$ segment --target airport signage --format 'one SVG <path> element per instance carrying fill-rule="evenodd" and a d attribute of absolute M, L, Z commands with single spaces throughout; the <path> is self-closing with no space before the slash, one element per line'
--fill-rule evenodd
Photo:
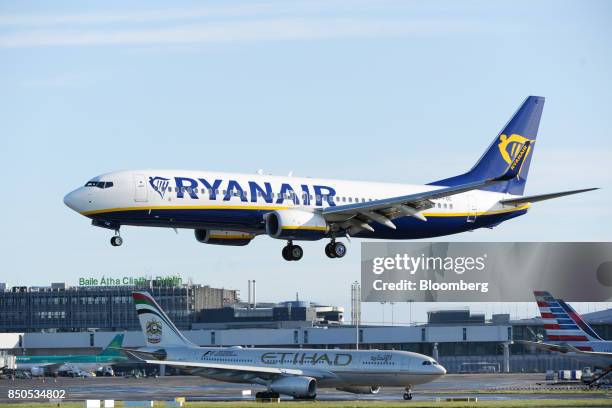
<path fill-rule="evenodd" d="M 182 278 L 179 276 L 164 276 L 148 277 L 118 276 L 106 276 L 104 275 L 98 278 L 94 277 L 81 277 L 78 281 L 80 286 L 139 286 L 148 285 L 150 281 L 155 286 L 177 286 L 182 284 Z"/>
<path fill-rule="evenodd" d="M 572 242 L 558 243 L 518 242 L 489 243 L 475 242 L 439 242 L 427 243 L 363 242 L 361 246 L 361 289 L 362 301 L 369 302 L 434 301 L 457 302 L 528 302 L 532 300 L 534 291 L 549 291 L 568 301 L 583 302 L 599 302 L 612 300 L 612 243 L 602 242 Z"/>

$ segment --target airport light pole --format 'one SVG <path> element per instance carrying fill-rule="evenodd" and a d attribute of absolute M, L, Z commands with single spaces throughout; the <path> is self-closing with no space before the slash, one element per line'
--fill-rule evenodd
<path fill-rule="evenodd" d="M 356 330 L 356 349 L 359 350 L 359 328 L 361 316 L 361 299 L 360 295 L 361 291 L 360 284 L 358 281 L 354 281 L 351 285 L 351 318 L 352 322 L 355 326 Z"/>

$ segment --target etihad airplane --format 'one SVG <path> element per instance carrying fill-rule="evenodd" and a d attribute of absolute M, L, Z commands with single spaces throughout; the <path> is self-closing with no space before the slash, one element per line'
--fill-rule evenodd
<path fill-rule="evenodd" d="M 561 299 L 556 299 L 547 291 L 533 291 L 536 299 L 544 325 L 545 332 L 548 343 L 527 341 L 521 341 L 521 343 L 545 350 L 559 352 L 597 368 L 603 369 L 604 373 L 595 379 L 600 379 L 612 371 L 612 341 L 603 340 L 571 306 Z"/>
<path fill-rule="evenodd" d="M 324 251 L 329 258 L 342 258 L 347 248 L 338 238 L 418 239 L 459 233 L 485 227 L 492 228 L 505 221 L 525 214 L 531 203 L 592 190 L 592 188 L 529 196 L 523 196 L 544 103 L 544 97 L 529 96 L 471 170 L 463 174 L 422 185 L 379 183 L 264 175 L 259 171 L 256 175 L 182 170 L 136 170 L 113 172 L 94 177 L 83 186 L 66 195 L 64 201 L 67 206 L 92 220 L 92 225 L 115 230 L 111 242 L 112 246 L 120 246 L 123 241 L 119 233 L 122 225 L 194 229 L 196 241 L 209 244 L 243 246 L 260 234 L 287 241 L 282 253 L 285 260 L 300 260 L 304 252 L 294 241 L 329 239 Z"/>
<path fill-rule="evenodd" d="M 376 394 L 382 386 L 405 387 L 404 399 L 412 399 L 411 386 L 433 381 L 446 373 L 446 369 L 430 357 L 412 352 L 384 350 L 369 350 L 365 351 L 330 349 L 284 348 L 200 347 L 185 338 L 151 296 L 145 292 L 133 292 L 133 297 L 147 347 L 136 349 L 120 348 L 127 354 L 149 364 L 177 366 L 196 375 L 225 382 L 256 384 L 266 386 L 268 391 L 257 393 L 256 398 L 278 398 L 280 393 L 300 399 L 315 399 L 318 388 L 336 388 L 342 391 L 359 394 Z"/>
<path fill-rule="evenodd" d="M 46 374 L 52 374 L 65 372 L 80 375 L 85 373 L 89 374 L 106 368 L 121 362 L 129 362 L 130 359 L 117 350 L 122 347 L 124 334 L 117 334 L 111 341 L 107 347 L 98 354 L 94 355 L 57 355 L 35 356 L 16 356 L 16 369 L 19 370 L 29 371 L 34 376 L 42 376 Z"/>

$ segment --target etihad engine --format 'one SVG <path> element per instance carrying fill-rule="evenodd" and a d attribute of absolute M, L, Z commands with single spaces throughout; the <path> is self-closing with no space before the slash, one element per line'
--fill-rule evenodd
<path fill-rule="evenodd" d="M 317 384 L 315 379 L 311 377 L 297 377 L 288 376 L 284 377 L 281 377 L 269 384 L 270 391 L 285 395 L 301 398 L 313 398 L 316 396 Z"/>
<path fill-rule="evenodd" d="M 314 240 L 318 240 L 324 238 L 329 230 L 329 226 L 323 217 L 318 214 L 311 212 L 299 210 L 279 210 L 265 214 L 265 223 L 266 233 L 271 237 L 281 239 Z"/>
<path fill-rule="evenodd" d="M 210 230 L 196 229 L 195 232 L 196 241 L 203 243 L 217 245 L 242 246 L 249 244 L 254 237 L 253 234 L 237 231 L 215 230 Z"/>
<path fill-rule="evenodd" d="M 337 388 L 337 390 L 345 392 L 347 392 L 355 394 L 378 394 L 380 390 L 380 386 L 353 386 L 349 387 L 345 387 Z"/>

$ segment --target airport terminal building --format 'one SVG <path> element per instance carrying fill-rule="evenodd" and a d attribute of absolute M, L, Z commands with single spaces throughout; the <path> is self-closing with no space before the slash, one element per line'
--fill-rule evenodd
<path fill-rule="evenodd" d="M 534 336 L 545 332 L 540 318 L 512 321 L 507 314 L 493 315 L 491 320 L 486 320 L 484 315 L 471 313 L 468 309 L 434 311 L 429 313 L 427 323 L 404 326 L 344 325 L 342 307 L 322 305 L 300 300 L 278 303 L 264 303 L 240 302 L 237 291 L 190 284 L 154 285 L 150 282 L 144 286 L 98 287 L 74 288 L 58 285 L 46 288 L 12 288 L 0 293 L 0 349 L 13 354 L 39 354 L 95 353 L 108 344 L 117 331 L 126 331 L 124 347 L 145 346 L 129 292 L 136 288 L 149 290 L 189 339 L 200 346 L 283 347 L 304 348 L 355 348 L 358 342 L 360 349 L 391 349 L 412 351 L 433 356 L 451 372 L 540 372 L 551 370 L 583 368 L 580 363 L 558 354 L 526 348 L 513 340 L 534 340 Z M 584 319 L 605 339 L 612 339 L 612 309 L 584 315 Z M 66 314 L 59 317 L 41 317 L 41 312 Z"/>
<path fill-rule="evenodd" d="M 177 276 L 157 279 L 133 278 L 128 285 L 100 285 L 70 286 L 65 283 L 54 283 L 49 286 L 6 288 L 5 284 L 0 284 L 0 332 L 39 332 L 43 331 L 70 332 L 105 330 L 109 331 L 140 330 L 140 325 L 132 301 L 131 292 L 137 290 L 146 290 L 154 296 L 180 329 L 190 329 L 197 314 L 206 309 L 222 308 L 238 301 L 238 291 L 197 284 L 184 284 Z"/>

